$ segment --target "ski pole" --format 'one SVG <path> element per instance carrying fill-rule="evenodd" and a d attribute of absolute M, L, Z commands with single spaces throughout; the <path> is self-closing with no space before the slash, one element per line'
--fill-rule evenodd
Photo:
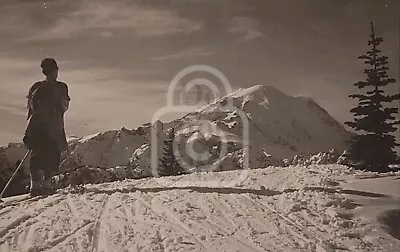
<path fill-rule="evenodd" d="M 21 161 L 16 169 L 9 180 L 8 181 L 7 183 L 0 194 L 0 201 L 2 201 L 2 198 L 4 193 L 12 181 L 13 179 L 16 175 L 19 170 L 22 166 L 24 162 L 28 156 L 31 152 L 31 150 L 29 150 L 25 155 L 23 159 Z"/>

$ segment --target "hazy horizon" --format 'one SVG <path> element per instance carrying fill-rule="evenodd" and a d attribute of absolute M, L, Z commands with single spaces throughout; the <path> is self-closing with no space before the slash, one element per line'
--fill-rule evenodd
<path fill-rule="evenodd" d="M 400 0 L 306 0 L 302 1 L 246 0 L 163 0 L 133 1 L 53 0 L 49 1 L 5 0 L 0 9 L 0 76 L 0 116 L 2 123 L 0 134 L 0 145 L 5 145 L 9 142 L 21 142 L 26 124 L 26 95 L 30 86 L 44 77 L 41 73 L 40 62 L 44 57 L 54 57 L 58 62 L 60 69 L 59 80 L 68 84 L 72 100 L 70 108 L 66 115 L 66 130 L 68 135 L 82 136 L 110 129 L 135 128 L 151 120 L 153 113 L 165 105 L 167 88 L 174 76 L 185 67 L 201 64 L 217 68 L 228 78 L 234 89 L 256 85 L 271 85 L 290 95 L 312 97 L 336 119 L 341 123 L 352 118 L 349 110 L 356 104 L 348 95 L 358 90 L 352 84 L 366 78 L 364 72 L 365 64 L 356 57 L 369 51 L 370 21 L 374 22 L 376 35 L 384 38 L 381 48 L 384 55 L 389 57 L 389 75 L 398 81 L 389 90 L 400 92 L 400 45 Z"/>

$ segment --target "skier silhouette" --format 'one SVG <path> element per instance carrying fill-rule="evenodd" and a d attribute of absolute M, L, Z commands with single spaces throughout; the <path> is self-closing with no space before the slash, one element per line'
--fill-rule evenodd
<path fill-rule="evenodd" d="M 57 81 L 58 75 L 58 66 L 56 61 L 52 58 L 45 58 L 41 63 L 42 73 L 46 76 L 45 80 L 37 82 L 32 85 L 27 96 L 28 122 L 23 139 L 25 146 L 31 150 L 30 165 L 30 175 L 31 179 L 30 192 L 31 196 L 46 194 L 54 192 L 50 180 L 53 173 L 59 168 L 61 153 L 68 149 L 64 126 L 64 113 L 68 110 L 70 98 L 68 92 L 68 88 L 67 84 Z"/>

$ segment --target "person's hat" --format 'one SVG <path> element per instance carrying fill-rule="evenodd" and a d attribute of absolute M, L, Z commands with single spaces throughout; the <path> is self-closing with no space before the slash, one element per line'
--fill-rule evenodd
<path fill-rule="evenodd" d="M 58 66 L 56 61 L 54 60 L 56 59 L 50 58 L 46 58 L 42 60 L 41 64 L 41 68 L 42 68 L 44 72 L 50 72 L 54 70 L 58 70 Z"/>

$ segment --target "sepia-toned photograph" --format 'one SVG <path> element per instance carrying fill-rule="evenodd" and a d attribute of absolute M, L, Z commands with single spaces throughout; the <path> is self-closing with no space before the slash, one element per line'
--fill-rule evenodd
<path fill-rule="evenodd" d="M 185 251 L 202 252 L 341 252 L 399 252 L 400 245 L 400 0 L 0 0 L 0 252 L 112 252 Z"/>

